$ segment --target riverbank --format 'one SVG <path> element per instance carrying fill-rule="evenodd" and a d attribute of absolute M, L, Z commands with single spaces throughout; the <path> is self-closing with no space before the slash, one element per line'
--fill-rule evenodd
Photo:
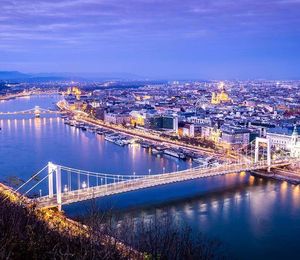
<path fill-rule="evenodd" d="M 98 258 L 115 259 L 143 259 L 142 254 L 123 244 L 113 238 L 103 234 L 96 233 L 90 228 L 66 217 L 64 214 L 54 209 L 37 209 L 34 203 L 29 199 L 21 195 L 5 185 L 0 183 L 0 224 L 1 228 L 0 241 L 4 240 L 0 252 L 0 258 L 16 258 L 21 257 L 32 259 L 38 256 L 44 255 L 44 259 L 63 258 L 69 255 L 76 259 L 90 259 L 94 257 Z M 6 227 L 1 225 L 2 222 Z"/>
<path fill-rule="evenodd" d="M 162 144 L 162 143 L 170 145 L 177 148 L 180 147 L 186 149 L 187 151 L 200 153 L 206 156 L 210 156 L 217 157 L 223 160 L 234 160 L 230 156 L 215 150 L 198 146 L 194 146 L 183 142 L 178 141 L 174 141 L 160 136 L 153 133 L 148 133 L 144 131 L 137 129 L 129 129 L 119 125 L 108 124 L 101 120 L 92 118 L 86 113 L 81 111 L 77 111 L 71 110 L 66 106 L 65 102 L 58 102 L 57 105 L 60 110 L 70 113 L 74 116 L 75 120 L 83 123 L 90 124 L 97 127 L 101 127 L 106 129 L 111 130 L 128 135 L 128 136 L 141 138 L 145 140 L 157 142 Z"/>
<path fill-rule="evenodd" d="M 295 172 L 289 170 L 277 169 L 272 169 L 272 172 L 260 171 L 254 171 L 251 173 L 255 176 L 266 178 L 275 179 L 273 180 L 285 181 L 289 182 L 289 183 L 297 185 L 300 184 L 300 174 L 298 174 Z"/>
<path fill-rule="evenodd" d="M 2 101 L 14 99 L 18 98 L 29 97 L 33 95 L 49 95 L 60 94 L 59 91 L 55 90 L 42 90 L 38 91 L 25 91 L 17 93 L 9 93 L 5 95 L 0 95 L 0 101 Z"/>

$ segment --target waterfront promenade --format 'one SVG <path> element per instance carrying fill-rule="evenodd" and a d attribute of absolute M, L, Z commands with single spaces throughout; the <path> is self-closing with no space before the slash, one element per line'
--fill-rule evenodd
<path fill-rule="evenodd" d="M 234 161 L 235 157 L 232 155 L 228 155 L 221 152 L 217 150 L 213 150 L 211 149 L 198 146 L 191 145 L 183 142 L 170 140 L 170 139 L 162 137 L 157 134 L 150 133 L 137 129 L 130 129 L 125 127 L 121 125 L 108 124 L 101 120 L 93 118 L 91 116 L 84 112 L 76 110 L 70 110 L 62 100 L 56 104 L 60 110 L 65 111 L 74 115 L 74 119 L 78 121 L 96 126 L 101 127 L 115 131 L 126 134 L 132 137 L 138 137 L 147 140 L 154 141 L 160 143 L 164 143 L 172 146 L 179 147 L 183 148 L 189 151 L 195 152 L 199 152 L 205 155 L 210 156 L 217 156 L 222 159 L 227 160 Z"/>

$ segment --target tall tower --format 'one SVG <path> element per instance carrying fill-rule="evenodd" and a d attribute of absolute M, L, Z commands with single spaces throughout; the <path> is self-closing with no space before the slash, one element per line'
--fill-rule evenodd
<path fill-rule="evenodd" d="M 294 125 L 293 133 L 292 134 L 291 143 L 293 146 L 296 145 L 299 135 L 297 128 L 297 127 L 298 126 Z"/>
<path fill-rule="evenodd" d="M 291 151 L 291 157 L 298 157 L 299 155 L 298 149 L 299 149 L 298 143 L 299 133 L 296 125 L 294 125 L 293 134 L 292 132 L 291 141 L 290 147 Z"/>

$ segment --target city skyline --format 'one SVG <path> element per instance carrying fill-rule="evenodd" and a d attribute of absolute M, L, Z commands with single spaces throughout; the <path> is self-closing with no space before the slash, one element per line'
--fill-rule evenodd
<path fill-rule="evenodd" d="M 184 79 L 252 79 L 256 78 L 271 79 L 297 79 L 299 74 L 300 56 L 299 45 L 300 39 L 298 10 L 300 6 L 300 1 L 289 0 L 247 1 L 210 1 L 198 3 L 198 1 L 162 1 L 132 0 L 124 2 L 120 1 L 98 1 L 94 0 L 58 1 L 15 1 L 7 0 L 2 2 L 0 33 L 0 53 L 1 57 L 0 70 L 16 70 L 28 73 L 48 72 L 97 73 L 130 73 L 135 75 L 157 79 L 167 78 Z"/>

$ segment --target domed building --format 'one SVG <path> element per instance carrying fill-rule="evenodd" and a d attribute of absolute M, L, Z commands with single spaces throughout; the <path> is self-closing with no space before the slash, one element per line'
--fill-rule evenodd
<path fill-rule="evenodd" d="M 82 93 L 80 89 L 79 88 L 74 86 L 75 87 L 69 87 L 67 91 L 67 95 L 72 95 L 76 96 L 76 99 L 79 100 L 80 100 L 80 97 Z"/>
<path fill-rule="evenodd" d="M 219 92 L 213 92 L 212 95 L 211 104 L 215 104 L 214 105 L 223 103 L 227 103 L 231 102 L 231 99 L 230 99 L 228 94 L 226 92 L 224 87 L 224 83 L 222 81 L 219 86 Z"/>

